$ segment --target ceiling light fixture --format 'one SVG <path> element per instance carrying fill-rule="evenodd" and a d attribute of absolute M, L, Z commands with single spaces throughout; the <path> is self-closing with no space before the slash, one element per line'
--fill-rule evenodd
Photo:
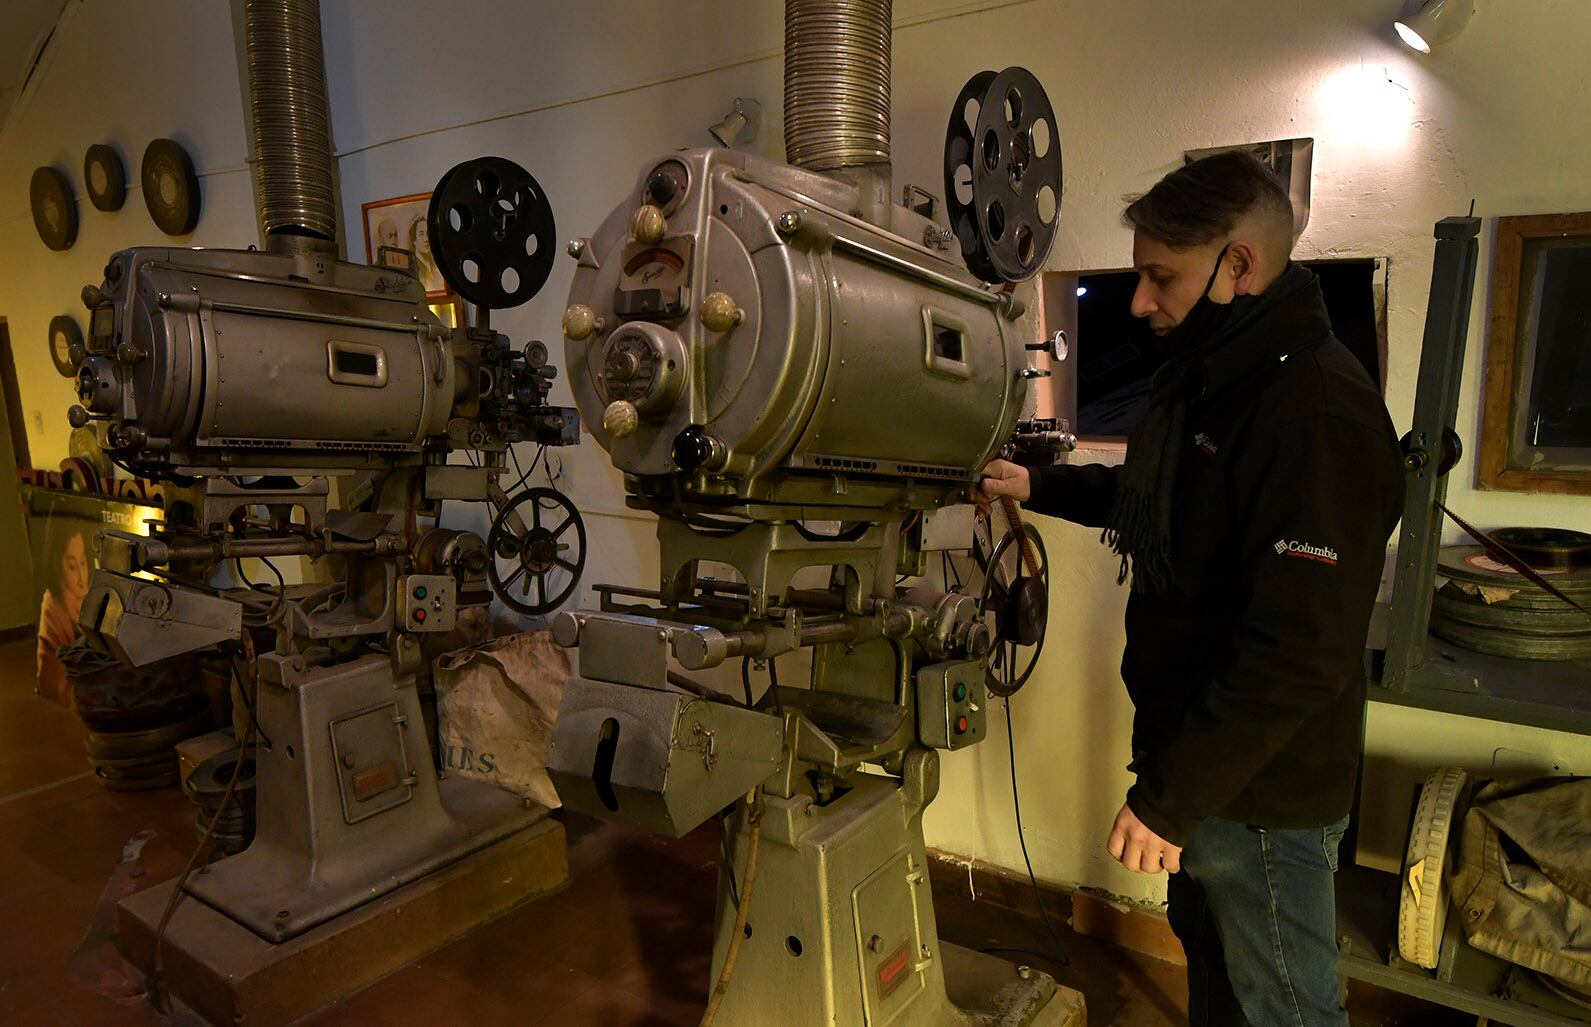
<path fill-rule="evenodd" d="M 1404 43 L 1416 51 L 1427 54 L 1459 34 L 1474 12 L 1474 0 L 1408 0 L 1402 17 L 1394 22 L 1394 27 Z"/>

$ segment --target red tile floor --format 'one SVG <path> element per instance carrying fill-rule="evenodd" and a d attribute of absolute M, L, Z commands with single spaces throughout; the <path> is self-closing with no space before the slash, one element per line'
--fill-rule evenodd
<path fill-rule="evenodd" d="M 531 903 L 309 1019 L 308 1024 L 354 1027 L 544 1025 L 692 1025 L 700 1018 L 708 981 L 718 839 L 712 828 L 672 841 L 568 816 L 572 884 L 555 896 Z M 106 935 L 94 917 L 124 844 L 149 831 L 138 862 L 140 880 L 152 884 L 177 874 L 195 843 L 192 808 L 175 789 L 140 793 L 108 793 L 87 773 L 80 728 L 72 715 L 32 694 L 32 644 L 0 645 L 0 1024 L 78 1027 L 195 1023 L 190 1019 L 157 1016 L 136 994 L 118 1001 L 107 947 L 84 941 Z M 1077 936 L 1061 928 L 1071 965 L 1063 968 L 1037 955 L 1025 957 L 1086 994 L 1092 1024 L 1155 1027 L 1183 1022 L 1187 990 L 1179 967 Z M 1050 949 L 1042 925 L 987 904 L 949 897 L 938 906 L 944 936 L 970 947 L 1001 946 L 1040 952 Z M 1355 992 L 1349 998 L 1355 1024 L 1459 1025 L 1473 1020 L 1376 992 Z"/>

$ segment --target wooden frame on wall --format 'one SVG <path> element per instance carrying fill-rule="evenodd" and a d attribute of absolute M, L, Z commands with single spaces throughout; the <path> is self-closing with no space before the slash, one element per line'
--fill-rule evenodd
<path fill-rule="evenodd" d="M 1536 334 L 1540 327 L 1544 276 L 1542 255 L 1551 248 L 1564 247 L 1591 252 L 1591 212 L 1503 217 L 1497 220 L 1493 265 L 1493 293 L 1490 317 L 1477 484 L 1483 489 L 1562 494 L 1591 495 L 1591 464 L 1577 458 L 1558 458 L 1527 435 L 1530 397 L 1522 394 L 1533 382 Z M 1572 453 L 1577 447 L 1559 449 L 1560 453 Z"/>

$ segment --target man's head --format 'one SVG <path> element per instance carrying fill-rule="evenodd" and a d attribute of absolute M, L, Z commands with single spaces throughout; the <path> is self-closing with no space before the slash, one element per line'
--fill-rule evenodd
<path fill-rule="evenodd" d="M 1293 245 L 1291 201 L 1271 172 L 1246 152 L 1234 151 L 1202 158 L 1171 173 L 1127 207 L 1122 218 L 1134 229 L 1133 259 L 1140 279 L 1132 301 L 1132 315 L 1148 318 L 1152 329 L 1163 336 L 1179 324 L 1207 290 L 1214 303 L 1229 303 L 1234 297 L 1260 293 L 1284 271 Z"/>

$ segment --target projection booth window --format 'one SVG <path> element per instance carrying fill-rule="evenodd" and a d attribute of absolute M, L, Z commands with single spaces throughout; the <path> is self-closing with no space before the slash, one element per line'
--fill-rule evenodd
<path fill-rule="evenodd" d="M 1147 408 L 1150 379 L 1165 357 L 1164 343 L 1151 332 L 1146 321 L 1132 317 L 1130 306 L 1138 275 L 1128 269 L 1045 274 L 1042 284 L 1043 330 L 1047 338 L 1062 329 L 1068 338 L 1068 358 L 1053 370 L 1046 411 L 1069 419 L 1080 439 L 1109 442 L 1124 440 Z M 1385 391 L 1386 260 L 1365 258 L 1302 262 L 1319 276 L 1333 330 Z"/>

